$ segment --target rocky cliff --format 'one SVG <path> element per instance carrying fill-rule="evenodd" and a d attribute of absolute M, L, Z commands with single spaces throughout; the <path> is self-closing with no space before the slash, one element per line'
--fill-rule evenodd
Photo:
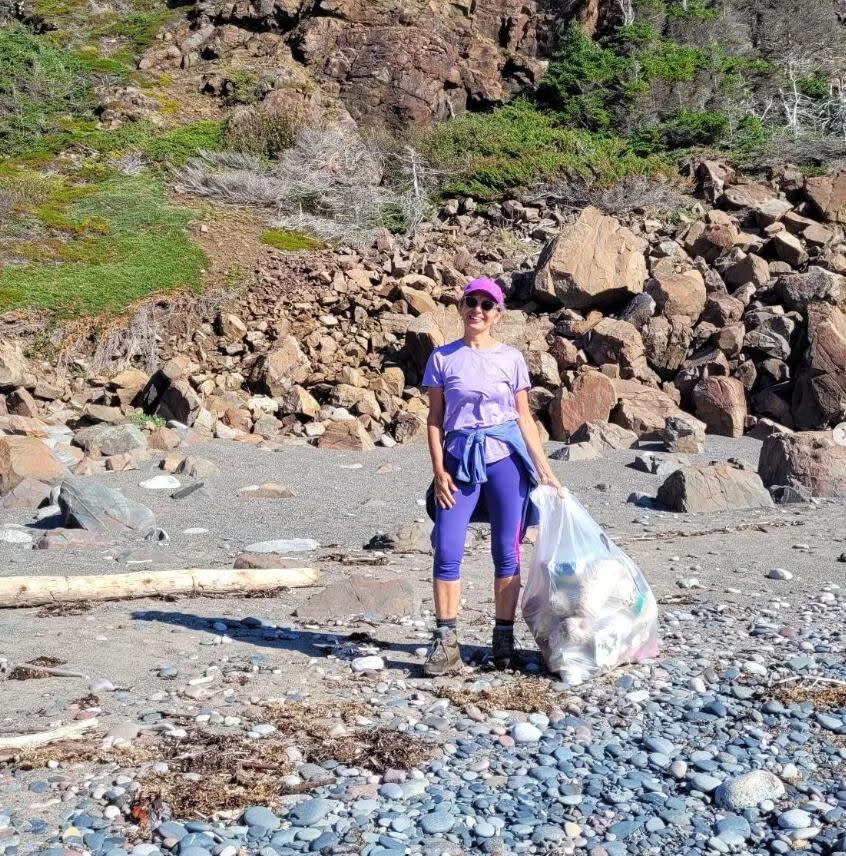
<path fill-rule="evenodd" d="M 492 107 L 537 84 L 559 29 L 577 17 L 595 23 L 596 3 L 591 0 L 551 3 L 540 0 L 333 0 L 198 0 L 187 18 L 172 27 L 142 59 L 141 68 L 188 68 L 207 76 L 208 89 L 225 87 L 225 68 L 259 61 L 270 80 L 271 106 L 283 109 L 297 102 L 334 102 L 363 124 L 384 124 L 395 130 L 424 125 L 467 111 Z"/>

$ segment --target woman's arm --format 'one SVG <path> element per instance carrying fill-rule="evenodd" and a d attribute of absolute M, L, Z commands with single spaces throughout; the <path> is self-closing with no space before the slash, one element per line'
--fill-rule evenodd
<path fill-rule="evenodd" d="M 527 390 L 521 390 L 515 394 L 515 402 L 518 415 L 518 425 L 525 441 L 530 456 L 536 467 L 541 484 L 560 489 L 562 485 L 552 471 L 542 445 L 536 424 L 529 408 Z"/>
<path fill-rule="evenodd" d="M 434 484 L 436 500 L 443 509 L 451 508 L 455 503 L 454 495 L 457 491 L 456 485 L 444 466 L 444 452 L 443 448 L 444 436 L 443 428 L 444 406 L 444 398 L 443 387 L 430 387 L 428 391 L 429 403 L 429 411 L 427 419 L 427 433 L 429 449 L 434 477 Z"/>

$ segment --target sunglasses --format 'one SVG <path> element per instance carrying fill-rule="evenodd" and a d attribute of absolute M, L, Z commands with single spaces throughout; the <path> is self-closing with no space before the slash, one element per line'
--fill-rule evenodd
<path fill-rule="evenodd" d="M 480 306 L 484 312 L 491 312 L 498 304 L 489 299 L 484 299 L 480 301 L 476 297 L 468 296 L 463 301 L 465 306 L 470 309 L 474 309 Z"/>

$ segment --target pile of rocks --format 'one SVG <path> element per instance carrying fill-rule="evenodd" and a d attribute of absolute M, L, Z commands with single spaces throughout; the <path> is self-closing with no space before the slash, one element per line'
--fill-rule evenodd
<path fill-rule="evenodd" d="M 555 440 L 576 441 L 586 422 L 611 422 L 646 440 L 679 432 L 697 441 L 704 431 L 731 436 L 827 428 L 846 417 L 846 246 L 842 226 L 846 173 L 806 180 L 786 169 L 767 184 L 737 184 L 726 166 L 705 161 L 696 167 L 702 189 L 718 206 L 678 226 L 630 213 L 625 223 L 592 207 L 579 210 L 510 200 L 479 211 L 472 199 L 447 201 L 434 221 L 401 244 L 385 232 L 368 256 L 351 252 L 275 255 L 261 268 L 257 285 L 212 312 L 200 312 L 189 334 L 164 331 L 158 344 L 162 367 L 151 377 L 135 368 L 112 377 L 86 376 L 84 362 L 72 383 L 50 380 L 50 366 L 30 366 L 14 343 L 0 348 L 0 412 L 55 422 L 119 423 L 135 408 L 228 439 L 276 440 L 287 435 L 306 437 L 325 447 L 362 448 L 424 439 L 426 405 L 419 381 L 432 348 L 458 337 L 462 331 L 456 302 L 468 277 L 483 274 L 498 279 L 509 293 L 509 307 L 497 331 L 500 338 L 524 351 L 533 384 L 529 399 L 542 431 Z"/>

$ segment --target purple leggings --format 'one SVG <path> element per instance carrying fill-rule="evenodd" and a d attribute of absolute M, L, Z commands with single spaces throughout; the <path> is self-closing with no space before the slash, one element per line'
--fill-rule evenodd
<path fill-rule="evenodd" d="M 436 518 L 433 534 L 434 558 L 434 577 L 440 581 L 459 581 L 467 529 L 472 515 L 483 490 L 491 524 L 491 551 L 494 562 L 496 578 L 509 578 L 520 574 L 520 543 L 524 504 L 529 491 L 529 481 L 526 471 L 517 457 L 512 456 L 487 465 L 487 483 L 475 485 L 456 482 L 459 491 L 455 494 L 455 505 L 449 509 L 436 508 Z M 445 467 L 454 478 L 460 461 L 449 454 L 445 455 Z"/>

